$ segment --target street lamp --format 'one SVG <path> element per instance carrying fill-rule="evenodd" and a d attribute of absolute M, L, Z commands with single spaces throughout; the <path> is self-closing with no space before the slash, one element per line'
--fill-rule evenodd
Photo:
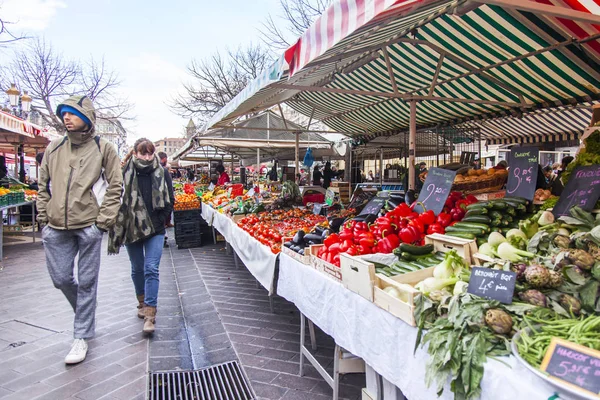
<path fill-rule="evenodd" d="M 13 83 L 9 89 L 5 92 L 8 96 L 10 105 L 11 105 L 14 114 L 22 118 L 26 119 L 31 111 L 32 98 L 29 96 L 27 91 L 24 91 L 22 96 L 18 88 L 17 90 L 16 84 Z M 21 103 L 20 106 L 20 112 L 16 112 L 19 105 L 19 98 Z"/>

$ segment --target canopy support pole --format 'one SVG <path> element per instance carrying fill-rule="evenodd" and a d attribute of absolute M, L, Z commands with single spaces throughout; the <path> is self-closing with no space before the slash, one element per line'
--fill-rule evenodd
<path fill-rule="evenodd" d="M 234 164 L 234 155 L 235 154 L 231 153 L 231 179 L 233 178 L 234 170 L 235 169 Z"/>
<path fill-rule="evenodd" d="M 17 177 L 18 179 L 18 171 L 19 173 L 18 167 L 18 163 L 19 159 L 18 154 L 19 154 L 18 149 L 18 145 L 14 145 L 15 163 L 14 175 L 16 179 Z"/>
<path fill-rule="evenodd" d="M 296 175 L 300 174 L 299 163 L 299 133 L 296 133 L 295 136 L 295 173 Z"/>
<path fill-rule="evenodd" d="M 408 185 L 409 190 L 415 190 L 415 161 L 416 139 L 416 101 L 410 101 L 410 109 L 409 132 L 409 162 L 408 169 L 409 167 L 408 176 L 409 180 Z"/>
<path fill-rule="evenodd" d="M 436 129 L 436 163 L 436 167 L 439 167 L 439 132 L 437 127 Z"/>
<path fill-rule="evenodd" d="M 257 178 L 257 182 L 256 182 L 258 185 L 258 179 L 260 176 L 260 148 L 257 148 L 257 157 L 256 164 Z"/>
<path fill-rule="evenodd" d="M 39 163 L 37 161 L 38 152 L 38 148 L 36 146 L 35 150 L 36 166 L 36 180 L 39 181 Z"/>

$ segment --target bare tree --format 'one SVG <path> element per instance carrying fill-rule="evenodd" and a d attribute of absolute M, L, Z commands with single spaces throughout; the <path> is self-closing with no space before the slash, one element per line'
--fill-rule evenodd
<path fill-rule="evenodd" d="M 263 28 L 259 30 L 263 41 L 269 47 L 276 50 L 284 50 L 288 48 L 292 45 L 291 41 L 301 36 L 326 9 L 330 4 L 332 0 L 280 0 L 281 14 L 275 19 L 270 13 L 263 25 Z"/>
<path fill-rule="evenodd" d="M 13 43 L 20 40 L 27 38 L 25 35 L 18 35 L 13 33 L 8 27 L 14 23 L 9 21 L 8 21 L 0 17 L 0 48 L 5 47 L 9 44 Z"/>
<path fill-rule="evenodd" d="M 224 57 L 218 52 L 207 59 L 199 61 L 194 59 L 188 67 L 188 71 L 193 80 L 189 83 L 184 83 L 184 93 L 177 96 L 170 105 L 174 112 L 185 117 L 194 116 L 205 120 L 218 111 L 239 93 L 250 81 L 258 76 L 271 60 L 266 51 L 260 46 L 251 45 L 246 48 L 239 48 L 235 51 L 227 51 Z"/>
<path fill-rule="evenodd" d="M 69 96 L 78 94 L 89 96 L 94 102 L 101 118 L 106 115 L 106 119 L 125 118 L 131 107 L 127 101 L 117 97 L 115 91 L 120 85 L 117 75 L 106 67 L 104 59 L 98 62 L 91 58 L 88 62 L 83 64 L 65 58 L 44 40 L 38 38 L 15 52 L 12 63 L 8 66 L 0 84 L 6 85 L 9 78 L 18 83 L 24 90 L 28 90 L 33 98 L 32 108 L 40 115 L 46 125 L 53 127 L 60 132 L 64 131 L 64 127 L 60 120 L 55 114 L 55 108 L 58 102 Z"/>

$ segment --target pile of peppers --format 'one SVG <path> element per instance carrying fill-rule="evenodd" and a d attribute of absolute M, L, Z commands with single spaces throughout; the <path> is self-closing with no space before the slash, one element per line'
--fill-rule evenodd
<path fill-rule="evenodd" d="M 446 205 L 452 206 L 442 212 L 437 217 L 431 209 L 420 214 L 414 211 L 415 203 L 410 206 L 404 203 L 375 220 L 372 224 L 353 220 L 346 223 L 338 234 L 332 234 L 324 240 L 324 246 L 319 250 L 318 257 L 339 267 L 341 253 L 346 253 L 350 255 L 361 255 L 377 253 L 390 253 L 402 243 L 423 245 L 425 235 L 436 233 L 445 234 L 445 228 L 456 221 L 460 221 L 464 217 L 466 206 L 477 199 L 464 199 L 461 192 L 452 192 Z"/>
<path fill-rule="evenodd" d="M 455 191 L 450 193 L 446 201 L 444 206 L 443 211 L 440 215 L 444 214 L 448 214 L 453 222 L 457 222 L 462 220 L 466 213 L 466 207 L 471 204 L 479 202 L 475 196 L 471 195 L 466 196 L 466 198 L 462 192 Z"/>

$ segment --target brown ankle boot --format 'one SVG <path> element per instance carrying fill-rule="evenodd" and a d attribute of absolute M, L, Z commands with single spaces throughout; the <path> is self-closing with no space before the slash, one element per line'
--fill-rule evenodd
<path fill-rule="evenodd" d="M 137 309 L 137 314 L 138 318 L 143 319 L 145 318 L 144 307 L 145 306 L 144 301 L 145 295 L 141 294 L 143 295 L 137 295 L 138 304 Z"/>
<path fill-rule="evenodd" d="M 152 334 L 155 330 L 155 325 L 156 307 L 145 305 L 144 309 L 145 311 L 145 316 L 144 321 L 143 332 L 147 334 Z"/>

